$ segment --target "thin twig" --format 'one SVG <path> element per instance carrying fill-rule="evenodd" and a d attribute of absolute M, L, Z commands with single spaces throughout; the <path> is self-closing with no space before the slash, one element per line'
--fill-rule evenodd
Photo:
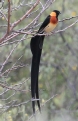
<path fill-rule="evenodd" d="M 12 27 L 11 27 L 9 32 L 11 32 L 16 25 L 17 27 L 17 23 L 18 24 L 23 20 L 29 15 L 29 12 L 30 14 L 32 10 L 38 5 L 40 0 L 36 0 L 38 1 L 25 13 L 27 14 L 25 14 L 17 21 L 12 24 Z M 0 39 L 0 43 L 5 40 L 5 38 L 9 35 L 7 33 Z M 9 0 L 8 1 L 9 3 Z M 9 28 L 9 27 L 8 26 L 8 28 Z"/>
<path fill-rule="evenodd" d="M 8 0 L 8 24 L 7 31 L 7 35 L 9 35 L 10 31 L 10 20 L 11 12 L 10 14 L 11 10 L 11 6 L 10 3 L 11 5 L 10 0 Z"/>
<path fill-rule="evenodd" d="M 0 83 L 0 86 L 4 88 L 10 89 L 11 90 L 20 91 L 24 93 L 26 93 L 30 91 L 31 90 L 27 90 L 17 89 L 11 86 L 8 86 L 4 84 Z"/>

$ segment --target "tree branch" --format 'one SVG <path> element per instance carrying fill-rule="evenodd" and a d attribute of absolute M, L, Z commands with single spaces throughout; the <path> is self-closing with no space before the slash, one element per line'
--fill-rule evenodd
<path fill-rule="evenodd" d="M 25 15 L 24 15 L 17 21 L 13 23 L 11 29 L 9 23 L 10 21 L 10 11 L 8 10 L 9 15 L 8 16 L 8 21 L 9 19 L 8 26 L 9 24 L 8 28 L 8 29 L 6 33 L 0 40 L 0 43 L 5 40 L 8 35 L 8 33 L 7 32 L 11 33 L 10 32 L 14 29 L 13 28 L 17 26 L 17 24 L 18 24 L 27 17 L 30 12 L 38 5 L 40 0 L 36 0 L 38 1 L 27 11 Z M 9 4 L 9 10 L 10 8 L 10 2 Z M 10 0 L 7 1 L 9 2 Z M 10 31 L 9 29 L 10 27 Z"/>
<path fill-rule="evenodd" d="M 11 13 L 10 15 L 11 10 L 11 6 L 10 3 L 11 5 L 10 0 L 8 0 L 8 24 L 7 31 L 7 35 L 9 35 L 10 31 L 10 19 Z"/>

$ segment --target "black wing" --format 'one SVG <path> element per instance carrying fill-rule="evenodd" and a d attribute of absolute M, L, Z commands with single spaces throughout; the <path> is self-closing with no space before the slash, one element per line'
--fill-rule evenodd
<path fill-rule="evenodd" d="M 50 21 L 50 14 L 44 21 L 39 29 L 37 33 L 43 33 L 44 32 L 44 28 L 47 26 Z M 40 42 L 39 40 L 39 48 L 42 49 L 42 45 L 43 45 L 41 40 Z"/>
<path fill-rule="evenodd" d="M 38 33 L 42 31 L 43 31 L 44 28 L 49 24 L 50 20 L 50 14 L 44 21 L 38 31 Z"/>

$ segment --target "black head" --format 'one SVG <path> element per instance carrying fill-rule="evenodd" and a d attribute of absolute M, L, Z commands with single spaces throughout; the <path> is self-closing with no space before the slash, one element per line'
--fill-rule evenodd
<path fill-rule="evenodd" d="M 61 12 L 57 10 L 52 11 L 55 12 L 57 17 L 58 17 L 59 14 L 61 14 Z"/>

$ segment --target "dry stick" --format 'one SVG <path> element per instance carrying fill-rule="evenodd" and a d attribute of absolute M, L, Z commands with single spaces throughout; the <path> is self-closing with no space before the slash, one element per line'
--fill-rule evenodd
<path fill-rule="evenodd" d="M 63 32 L 77 23 L 78 23 L 78 20 L 75 21 L 74 23 L 73 23 L 61 30 L 57 30 L 58 31 L 52 32 L 48 34 L 43 33 L 43 34 L 36 34 L 36 33 L 24 32 L 24 31 L 21 31 L 21 32 L 20 31 L 14 31 L 15 33 L 9 36 L 10 37 L 5 40 L 5 41 L 2 42 L 2 41 L 0 45 L 2 45 L 3 43 L 6 43 L 8 41 L 13 38 L 21 34 L 28 34 L 28 35 L 32 35 L 32 36 L 39 35 L 41 36 L 41 35 L 49 36 L 57 33 Z M 76 17 L 66 18 L 66 19 L 63 19 L 64 22 L 65 20 L 69 20 Z M 59 22 L 62 22 L 62 20 L 59 21 Z M 77 16 L 76 16 L 77 17 Z"/>
<path fill-rule="evenodd" d="M 5 35 L 3 35 L 5 36 L 1 38 L 0 41 L 1 42 L 9 35 L 10 31 L 10 10 L 11 12 L 10 8 L 11 10 L 10 0 L 8 0 L 8 20 L 4 14 L 4 16 L 8 22 L 7 31 Z"/>
<path fill-rule="evenodd" d="M 0 14 L 2 15 L 2 18 L 3 16 L 8 23 L 8 20 L 5 14 L 1 11 L 0 10 Z M 3 26 L 4 26 L 4 25 L 3 24 Z M 1 27 L 1 26 L 0 25 L 0 27 Z"/>
<path fill-rule="evenodd" d="M 18 21 L 14 22 L 11 28 L 11 32 L 13 29 L 13 28 L 17 26 L 17 24 L 18 24 L 27 17 L 30 12 L 37 6 L 40 0 L 36 0 L 38 1 L 31 7 L 32 8 L 28 10 L 25 15 L 22 16 Z"/>
<path fill-rule="evenodd" d="M 35 33 L 28 32 L 20 31 L 13 31 L 16 33 L 25 34 L 31 35 L 35 35 Z M 78 22 L 78 19 L 77 21 L 70 25 L 64 28 L 63 30 L 59 30 L 55 32 L 54 33 L 59 33 L 57 32 L 63 31 L 70 27 L 71 27 Z M 59 22 L 64 22 L 62 21 L 70 20 L 74 18 L 77 18 L 78 16 L 77 14 L 77 16 L 68 18 L 62 19 L 64 20 L 59 20 Z M 45 34 L 37 34 L 40 35 L 47 35 Z M 17 34 L 17 35 L 18 35 L 19 34 Z M 48 35 L 49 35 L 49 34 L 48 33 Z M 53 33 L 52 33 L 52 34 L 53 34 Z"/>
<path fill-rule="evenodd" d="M 0 74 L 3 69 L 8 60 L 14 51 L 15 49 L 19 44 L 19 43 L 21 40 L 13 47 L 13 48 L 10 53 L 7 57 L 5 61 L 3 63 L 1 68 L 0 69 Z"/>
<path fill-rule="evenodd" d="M 59 30 L 53 33 L 57 33 L 62 32 L 68 29 L 69 28 L 70 28 L 77 23 L 78 23 L 78 18 L 76 21 L 68 26 L 61 30 Z"/>
<path fill-rule="evenodd" d="M 28 78 L 24 80 L 25 81 L 18 83 L 20 84 L 11 85 L 13 86 L 8 86 L 5 84 L 0 83 L 0 86 L 6 89 L 4 92 L 0 93 L 0 97 L 1 96 L 6 93 L 10 90 L 12 90 L 19 91 L 23 93 L 27 93 L 31 90 L 27 89 L 29 90 L 22 90 L 21 87 L 23 84 L 26 84 L 24 83 L 30 79 L 31 78 Z M 18 87 L 19 85 L 20 87 Z"/>
<path fill-rule="evenodd" d="M 62 22 L 66 20 L 70 20 L 74 18 L 77 18 L 78 16 L 78 15 L 76 16 L 71 16 L 73 17 L 62 19 L 64 20 L 59 20 L 59 22 Z"/>
<path fill-rule="evenodd" d="M 12 24 L 12 27 L 11 27 L 9 32 L 11 32 L 16 25 L 17 27 L 17 23 L 18 24 L 27 17 L 30 12 L 38 5 L 40 0 L 36 0 L 38 1 L 26 12 L 27 13 L 23 15 L 20 19 L 20 20 L 17 21 Z M 5 40 L 5 38 L 9 35 L 7 33 L 4 35 L 5 36 L 0 39 L 0 43 Z M 7 1 L 9 2 L 10 0 Z"/>
<path fill-rule="evenodd" d="M 47 1 L 44 8 L 46 9 L 42 9 L 40 13 L 32 20 L 32 22 L 27 25 L 24 29 L 25 30 L 38 19 L 47 8 L 52 4 L 54 4 L 52 3 L 56 1 L 54 0 L 52 0 L 52 1 L 48 6 L 47 3 L 48 5 Z M 47 6 L 46 7 L 46 5 L 47 5 Z"/>
<path fill-rule="evenodd" d="M 34 36 L 37 35 L 41 35 L 39 36 L 43 35 L 47 36 L 61 32 L 65 31 L 66 30 L 71 27 L 77 23 L 78 23 L 78 20 L 77 20 L 71 24 L 70 25 L 66 27 L 61 30 L 58 30 L 53 32 L 47 33 L 49 34 L 43 33 L 44 34 L 36 33 L 38 34 L 27 32 L 23 32 L 25 31 L 21 32 L 23 31 L 14 31 L 15 33 L 26 34 Z M 63 22 L 65 20 L 64 18 Z"/>
<path fill-rule="evenodd" d="M 11 86 L 10 87 L 4 84 L 0 83 L 0 86 L 4 88 L 10 89 L 11 90 L 20 91 L 24 93 L 27 93 L 31 90 L 27 90 L 17 89 Z"/>
<path fill-rule="evenodd" d="M 4 74 L 9 73 L 10 73 L 10 72 L 15 70 L 19 68 L 27 67 L 29 65 L 19 65 L 15 66 L 6 70 L 6 71 L 1 74 L 1 78 Z"/>
<path fill-rule="evenodd" d="M 4 42 L 5 43 L 13 38 L 17 37 L 19 34 L 20 33 L 13 33 L 4 40 L 6 41 L 2 41 L 0 44 L 1 46 Z"/>
<path fill-rule="evenodd" d="M 11 11 L 11 5 L 10 0 L 8 0 L 8 24 L 7 31 L 7 35 L 9 35 L 10 31 L 10 17 L 11 13 L 10 15 Z"/>
<path fill-rule="evenodd" d="M 2 45 L 2 44 L 7 42 L 9 40 L 19 35 L 20 34 L 24 34 L 33 35 L 37 35 L 35 33 L 31 33 L 22 31 L 21 32 L 19 31 L 15 31 L 13 32 L 17 32 L 16 33 L 9 36 L 10 37 L 6 39 L 6 41 L 1 43 L 0 45 Z M 76 22 L 66 27 L 62 30 L 55 31 L 54 33 L 46 34 L 48 35 L 46 36 L 51 35 L 55 33 L 63 32 L 64 31 L 70 27 L 71 27 L 78 22 L 77 20 Z M 77 14 L 77 16 L 63 19 L 64 20 L 59 20 L 59 22 L 60 22 L 73 19 L 73 18 L 77 18 L 78 16 Z M 45 34 L 37 34 L 40 35 L 47 35 Z"/>
<path fill-rule="evenodd" d="M 0 69 L 1 76 L 0 74 L 1 77 L 2 75 L 2 73 L 1 73 L 5 65 L 12 54 L 16 48 L 22 40 L 20 40 L 13 48 L 10 53 L 7 57 L 5 61 L 3 63 Z"/>
<path fill-rule="evenodd" d="M 42 12 L 24 29 L 28 28 L 29 25 L 32 24 L 39 16 L 44 10 L 42 10 Z M 13 36 L 11 38 L 8 38 L 8 40 L 7 41 L 19 35 L 19 33 L 17 33 L 15 36 Z M 5 35 L 5 37 L 3 37 L 3 39 L 1 38 L 0 43 L 2 44 L 1 42 L 8 36 Z M 54 2 L 55 2 L 55 0 L 52 0 L 52 1 L 50 5 Z M 45 6 L 46 8 L 45 9 L 47 9 L 49 6 L 47 6 L 47 7 Z M 27 17 L 30 12 L 27 14 Z M 15 26 L 12 28 L 13 29 Z M 10 31 L 12 31 L 11 29 Z M 37 4 L 38 4 L 38 1 Z M 47 3 L 47 2 L 46 2 Z M 35 4 L 34 4 L 35 5 Z M 33 8 L 34 9 L 34 8 Z M 30 11 L 30 10 L 29 10 Z M 26 14 L 25 14 L 26 15 Z M 25 18 L 26 18 L 26 17 Z M 20 21 L 21 22 L 21 21 Z M 16 23 L 16 22 L 15 22 Z M 18 24 L 18 23 L 17 23 Z M 12 26 L 13 26 L 13 25 Z"/>

